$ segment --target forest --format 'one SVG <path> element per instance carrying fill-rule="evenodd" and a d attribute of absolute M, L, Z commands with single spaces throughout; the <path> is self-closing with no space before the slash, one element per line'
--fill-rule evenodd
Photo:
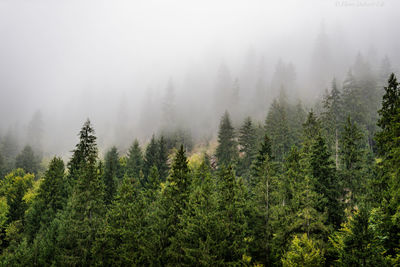
<path fill-rule="evenodd" d="M 349 266 L 400 266 L 400 39 L 398 35 L 400 0 L 282 0 L 276 1 L 254 0 L 117 0 L 75 0 L 63 1 L 41 0 L 0 0 L 0 266 Z"/>
<path fill-rule="evenodd" d="M 181 138 L 177 135 L 152 135 L 150 142 L 143 148 L 135 138 L 126 154 L 121 154 L 115 146 L 109 149 L 103 157 L 99 156 L 94 125 L 87 119 L 78 134 L 79 140 L 67 162 L 55 155 L 46 166 L 40 163 L 40 152 L 27 144 L 15 158 L 10 157 L 13 145 L 9 138 L 3 138 L 0 161 L 1 178 L 0 193 L 1 265 L 9 266 L 227 266 L 396 266 L 400 263 L 400 88 L 395 75 L 390 73 L 384 86 L 380 88 L 371 71 L 355 77 L 350 70 L 342 85 L 333 80 L 330 89 L 315 107 L 308 109 L 299 102 L 290 104 L 283 88 L 271 105 L 263 124 L 257 123 L 250 117 L 245 118 L 239 127 L 234 127 L 228 110 L 220 118 L 217 145 L 206 150 L 204 145 L 196 146 L 190 138 Z"/>

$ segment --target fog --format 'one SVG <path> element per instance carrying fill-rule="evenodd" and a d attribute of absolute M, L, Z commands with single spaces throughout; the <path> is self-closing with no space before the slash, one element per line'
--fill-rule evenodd
<path fill-rule="evenodd" d="M 347 0 L 283 1 L 195 0 L 71 1 L 40 1 L 0 0 L 0 136 L 10 135 L 22 142 L 40 143 L 46 153 L 65 155 L 74 147 L 80 127 L 88 117 L 93 122 L 100 147 L 104 150 L 115 143 L 123 152 L 136 137 L 144 145 L 154 133 L 173 127 L 185 128 L 198 141 L 214 138 L 223 111 L 227 109 L 238 123 L 248 114 L 262 122 L 267 114 L 269 105 L 283 86 L 290 101 L 300 100 L 309 107 L 327 90 L 334 76 L 341 83 L 359 54 L 367 61 L 372 69 L 378 70 L 385 56 L 389 58 L 393 72 L 400 69 L 399 0 Z M 229 101 L 221 88 L 228 88 L 237 95 L 236 100 Z M 42 133 L 41 140 L 32 141 L 35 122 L 41 121 L 36 130 Z"/>

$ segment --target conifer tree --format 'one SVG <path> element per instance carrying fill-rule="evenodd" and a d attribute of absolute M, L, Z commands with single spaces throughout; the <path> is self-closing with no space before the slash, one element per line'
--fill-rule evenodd
<path fill-rule="evenodd" d="M 28 145 L 24 147 L 24 148 L 19 154 L 16 158 L 15 163 L 15 167 L 24 169 L 27 173 L 31 173 L 37 175 L 38 172 L 40 167 L 40 161 L 39 157 L 35 155 L 33 149 Z"/>
<path fill-rule="evenodd" d="M 165 140 L 163 136 L 162 135 L 158 141 L 158 155 L 157 159 L 156 164 L 159 174 L 161 181 L 165 181 L 168 175 L 168 168 L 169 170 L 168 163 L 168 152 Z"/>
<path fill-rule="evenodd" d="M 173 265 L 178 263 L 176 254 L 181 255 L 182 251 L 181 247 L 171 247 L 171 241 L 179 230 L 178 228 L 183 212 L 187 205 L 189 194 L 190 180 L 188 163 L 182 144 L 173 161 L 171 170 L 160 196 L 155 201 L 152 207 L 152 210 L 146 220 L 153 226 L 147 230 L 144 246 L 144 256 L 150 265 L 164 265 L 169 264 Z"/>
<path fill-rule="evenodd" d="M 129 149 L 126 167 L 126 172 L 129 178 L 130 177 L 134 177 L 138 180 L 140 172 L 143 171 L 144 164 L 142 151 L 140 147 L 139 143 L 137 139 L 135 139 L 133 143 Z"/>
<path fill-rule="evenodd" d="M 271 144 L 272 156 L 275 160 L 281 161 L 289 150 L 290 147 L 289 132 L 287 117 L 287 113 L 284 105 L 276 100 L 274 100 L 270 107 L 265 123 L 265 128 L 267 133 L 271 140 Z"/>
<path fill-rule="evenodd" d="M 257 185 L 259 181 L 258 176 L 258 171 L 262 166 L 263 165 L 266 158 L 270 161 L 272 160 L 271 143 L 269 138 L 267 134 L 265 134 L 262 142 L 258 152 L 255 159 L 252 164 L 252 175 L 251 175 L 249 183 L 250 187 L 254 187 Z"/>
<path fill-rule="evenodd" d="M 250 173 L 250 167 L 252 163 L 255 159 L 257 155 L 257 141 L 256 130 L 252 123 L 251 118 L 247 117 L 244 122 L 242 126 L 239 130 L 239 135 L 238 139 L 239 147 L 239 152 L 242 154 L 239 160 L 238 171 L 238 175 L 242 175 L 248 181 Z"/>
<path fill-rule="evenodd" d="M 144 161 L 144 166 L 143 170 L 145 178 L 145 180 L 148 175 L 150 170 L 153 165 L 157 166 L 158 158 L 158 145 L 155 137 L 154 134 L 153 134 L 149 144 L 148 144 L 145 152 Z"/>
<path fill-rule="evenodd" d="M 384 219 L 388 237 L 385 246 L 388 255 L 395 258 L 400 258 L 399 253 L 400 236 L 398 234 L 400 231 L 400 174 L 400 119 L 400 91 L 396 76 L 392 73 L 388 81 L 388 85 L 385 89 L 385 93 L 382 100 L 382 107 L 378 112 L 380 117 L 378 121 L 378 125 L 381 129 L 376 136 L 379 154 L 382 160 L 378 167 L 382 170 L 382 183 L 386 188 L 382 202 L 382 207 L 384 211 L 385 219 Z"/>
<path fill-rule="evenodd" d="M 98 233 L 92 251 L 94 255 L 96 264 L 102 265 L 119 266 L 125 266 L 142 265 L 140 254 L 140 241 L 142 237 L 144 222 L 144 217 L 146 213 L 146 203 L 142 194 L 139 190 L 137 179 L 132 177 L 124 176 L 122 183 L 118 190 L 115 200 L 107 213 L 105 220 Z"/>
<path fill-rule="evenodd" d="M 65 207 L 67 199 L 67 192 L 65 176 L 65 168 L 64 163 L 61 158 L 54 157 L 51 161 L 38 190 L 38 193 L 31 207 L 27 211 L 25 215 L 26 221 L 25 231 L 30 239 L 32 241 L 36 233 L 42 228 L 44 229 L 48 227 L 55 217 L 58 211 L 62 210 Z"/>
<path fill-rule="evenodd" d="M 361 131 L 355 123 L 351 121 L 350 117 L 348 117 L 344 128 L 342 136 L 340 140 L 340 161 L 342 164 L 341 175 L 341 179 L 343 183 L 344 188 L 349 191 L 351 195 L 351 199 L 353 199 L 360 196 L 362 192 L 362 187 L 365 186 L 366 181 L 365 177 L 367 174 L 363 172 L 363 165 L 365 162 L 365 153 L 363 139 L 364 137 Z M 350 204 L 354 204 L 352 200 Z"/>
<path fill-rule="evenodd" d="M 218 135 L 218 146 L 216 150 L 216 155 L 218 162 L 219 166 L 225 165 L 226 166 L 230 164 L 235 164 L 238 158 L 237 142 L 236 139 L 234 129 L 231 123 L 230 117 L 228 112 L 226 111 L 222 117 L 220 123 Z"/>
<path fill-rule="evenodd" d="M 340 168 L 339 167 L 339 131 L 343 120 L 342 116 L 343 110 L 342 103 L 341 94 L 337 87 L 336 79 L 333 79 L 332 84 L 332 89 L 323 101 L 324 111 L 322 115 L 322 120 L 325 131 L 327 138 L 328 147 L 334 152 L 335 158 L 336 169 Z"/>
<path fill-rule="evenodd" d="M 352 214 L 350 214 L 347 221 L 343 224 L 341 229 L 333 234 L 329 239 L 338 255 L 338 264 L 345 266 L 389 266 L 389 262 L 384 257 L 385 250 L 382 244 L 382 239 L 377 233 L 380 224 L 375 225 L 369 209 L 362 204 L 359 209 Z"/>
<path fill-rule="evenodd" d="M 340 187 L 338 187 L 338 181 L 329 152 L 324 139 L 320 134 L 316 139 L 311 148 L 310 160 L 311 174 L 315 180 L 315 186 L 316 192 L 322 195 L 325 201 L 320 204 L 319 209 L 320 212 L 323 212 L 326 206 L 328 213 L 328 222 L 336 227 L 340 226 L 341 221 L 343 212 L 339 201 L 340 191 Z"/>
<path fill-rule="evenodd" d="M 262 163 L 256 170 L 256 179 L 258 182 L 255 188 L 255 201 L 254 206 L 256 213 L 256 217 L 253 221 L 254 239 L 252 246 L 256 261 L 262 263 L 266 266 L 270 265 L 274 263 L 273 246 L 273 241 L 274 227 L 276 226 L 278 219 L 278 209 L 283 208 L 279 206 L 281 203 L 281 193 L 279 189 L 279 181 L 274 166 L 270 161 L 268 154 L 266 154 Z"/>
<path fill-rule="evenodd" d="M 104 196 L 105 194 L 103 182 L 98 172 L 96 138 L 94 135 L 94 130 L 91 126 L 88 120 L 84 125 L 81 131 L 81 141 L 78 145 L 73 157 L 72 163 L 76 163 L 77 158 L 81 158 L 79 169 L 70 168 L 78 175 L 73 190 L 72 194 L 68 201 L 67 206 L 65 210 L 59 219 L 59 227 L 57 241 L 57 246 L 60 254 L 55 256 L 57 264 L 80 265 L 85 265 L 93 263 L 94 261 L 91 251 L 97 232 L 102 224 L 105 213 Z M 71 163 L 71 167 L 75 166 Z"/>
<path fill-rule="evenodd" d="M 217 206 L 217 197 L 215 193 L 215 184 L 211 176 L 210 169 L 206 166 L 207 163 L 203 161 L 197 170 L 192 183 L 193 188 L 190 193 L 187 208 L 183 211 L 182 218 L 179 223 L 178 229 L 180 229 L 171 240 L 171 247 L 174 252 L 174 258 L 183 265 L 199 265 L 203 266 L 218 265 L 221 261 L 216 257 L 217 253 L 215 250 L 218 240 L 217 238 L 219 229 Z"/>
<path fill-rule="evenodd" d="M 119 181 L 122 177 L 122 168 L 119 161 L 119 155 L 116 147 L 114 146 L 106 153 L 105 157 L 104 172 L 102 175 L 103 182 L 105 187 L 105 205 L 109 205 L 113 199 L 116 192 Z"/>
<path fill-rule="evenodd" d="M 67 163 L 68 171 L 68 181 L 70 185 L 70 190 L 71 190 L 80 173 L 81 168 L 84 167 L 87 162 L 92 158 L 97 156 L 96 138 L 94 134 L 94 130 L 92 127 L 89 119 L 87 119 L 80 131 L 79 136 L 80 140 L 73 151 L 72 159 Z"/>
<path fill-rule="evenodd" d="M 223 165 L 219 171 L 217 183 L 217 191 L 218 197 L 217 202 L 217 206 L 219 222 L 217 241 L 215 250 L 217 259 L 221 260 L 221 263 L 227 265 L 241 263 L 246 265 L 246 261 L 248 242 L 246 241 L 248 237 L 248 230 L 245 216 L 246 210 L 245 197 L 246 199 L 246 191 L 241 180 L 237 180 L 231 166 L 225 167 Z"/>

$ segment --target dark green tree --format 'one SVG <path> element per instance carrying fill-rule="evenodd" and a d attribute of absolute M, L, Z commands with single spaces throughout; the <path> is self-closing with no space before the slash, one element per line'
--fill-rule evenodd
<path fill-rule="evenodd" d="M 34 154 L 34 152 L 31 147 L 27 145 L 24 148 L 18 155 L 16 158 L 15 163 L 15 167 L 24 169 L 27 173 L 32 173 L 36 175 L 37 175 L 38 172 L 40 167 L 40 161 L 39 157 Z"/>
<path fill-rule="evenodd" d="M 168 151 L 167 146 L 165 140 L 163 136 L 162 135 L 158 141 L 158 155 L 157 159 L 156 164 L 159 174 L 161 181 L 165 181 L 168 175 L 169 166 L 168 165 Z"/>
<path fill-rule="evenodd" d="M 145 183 L 147 180 L 147 176 L 149 175 L 150 169 L 151 169 L 153 165 L 157 166 L 158 160 L 158 145 L 156 140 L 154 134 L 153 134 L 149 144 L 148 144 L 145 152 L 144 161 L 144 166 L 143 171 L 145 178 Z"/>
<path fill-rule="evenodd" d="M 81 141 L 77 146 L 76 152 L 80 152 L 74 154 L 73 159 L 76 159 L 76 154 L 84 156 L 77 173 L 77 169 L 72 168 L 77 175 L 77 179 L 73 188 L 72 194 L 68 201 L 66 209 L 60 217 L 59 220 L 57 243 L 57 250 L 60 253 L 56 255 L 56 264 L 79 265 L 89 265 L 94 263 L 94 258 L 91 252 L 96 235 L 102 224 L 105 213 L 104 197 L 105 193 L 103 181 L 98 170 L 97 159 L 97 154 L 96 137 L 93 135 L 94 131 L 88 120 L 84 125 L 81 131 Z"/>
<path fill-rule="evenodd" d="M 250 117 L 247 117 L 239 130 L 239 135 L 238 139 L 240 156 L 239 160 L 238 169 L 238 175 L 242 176 L 248 181 L 250 177 L 250 168 L 252 163 L 255 159 L 257 155 L 257 135 L 255 127 L 254 127 Z"/>
<path fill-rule="evenodd" d="M 319 207 L 319 211 L 322 212 L 327 208 L 328 214 L 328 223 L 332 224 L 335 227 L 339 227 L 342 220 L 343 212 L 339 199 L 340 193 L 340 188 L 338 185 L 338 181 L 333 162 L 330 157 L 330 154 L 323 137 L 320 134 L 316 139 L 311 148 L 310 160 L 311 174 L 315 180 L 315 188 L 316 192 L 322 195 L 325 201 L 321 202 Z"/>
<path fill-rule="evenodd" d="M 85 166 L 90 159 L 97 156 L 96 138 L 94 134 L 94 130 L 92 127 L 89 119 L 87 119 L 82 128 L 79 134 L 79 142 L 73 151 L 72 159 L 67 163 L 68 171 L 68 180 L 70 184 L 70 191 L 72 191 L 73 186 L 75 182 L 80 174 L 81 168 Z"/>
<path fill-rule="evenodd" d="M 226 111 L 222 117 L 220 123 L 218 135 L 218 146 L 216 150 L 216 157 L 218 161 L 219 166 L 225 165 L 226 166 L 230 164 L 236 164 L 238 157 L 238 151 L 236 138 L 234 129 L 231 123 L 230 117 L 228 112 Z"/>
<path fill-rule="evenodd" d="M 394 74 L 391 74 L 382 100 L 382 108 L 378 111 L 379 115 L 378 125 L 381 129 L 376 135 L 377 146 L 381 160 L 378 166 L 382 172 L 380 179 L 383 180 L 380 184 L 386 187 L 381 204 L 385 215 L 385 226 L 387 230 L 387 238 L 385 246 L 388 255 L 399 258 L 400 238 L 398 234 L 400 230 L 400 175 L 400 93 L 399 84 Z"/>
<path fill-rule="evenodd" d="M 282 161 L 285 156 L 285 154 L 289 151 L 290 145 L 289 131 L 287 115 L 285 105 L 281 103 L 276 100 L 274 100 L 270 107 L 265 123 L 265 128 L 267 133 L 271 140 L 271 144 L 272 156 L 275 160 Z"/>
<path fill-rule="evenodd" d="M 25 230 L 28 236 L 28 240 L 32 241 L 36 234 L 41 228 L 46 229 L 54 219 L 58 211 L 62 210 L 65 207 L 67 199 L 67 192 L 65 176 L 65 170 L 64 163 L 61 158 L 54 157 L 51 161 L 38 190 L 38 193 L 31 206 L 25 214 L 26 221 Z"/>
<path fill-rule="evenodd" d="M 96 264 L 104 266 L 132 266 L 145 264 L 141 260 L 141 251 L 140 247 L 144 224 L 144 217 L 146 213 L 146 203 L 143 195 L 139 189 L 138 182 L 136 178 L 125 176 L 119 188 L 114 202 L 107 214 L 105 220 L 98 233 L 92 250 Z"/>
<path fill-rule="evenodd" d="M 116 192 L 119 182 L 122 178 L 122 169 L 121 165 L 119 161 L 119 154 L 116 147 L 114 146 L 106 153 L 105 158 L 104 171 L 102 175 L 103 182 L 105 187 L 105 204 L 107 205 L 111 204 Z"/>
<path fill-rule="evenodd" d="M 135 139 L 135 140 L 129 149 L 128 154 L 126 166 L 126 174 L 130 177 L 134 177 L 138 179 L 141 171 L 143 171 L 144 163 L 143 155 L 139 143 L 137 139 Z"/>
<path fill-rule="evenodd" d="M 348 117 L 339 143 L 340 150 L 339 148 L 341 167 L 341 179 L 346 192 L 350 194 L 350 200 L 353 200 L 366 192 L 362 189 L 366 184 L 367 180 L 365 179 L 368 174 L 364 172 L 364 165 L 366 162 L 365 144 L 364 137 L 361 131 L 355 123 L 351 121 L 350 117 Z M 351 206 L 355 202 L 350 201 Z"/>

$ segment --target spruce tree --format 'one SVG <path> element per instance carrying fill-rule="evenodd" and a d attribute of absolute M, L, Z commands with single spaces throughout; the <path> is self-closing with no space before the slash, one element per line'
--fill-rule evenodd
<path fill-rule="evenodd" d="M 193 187 L 190 193 L 187 206 L 182 215 L 182 220 L 180 220 L 177 233 L 171 240 L 171 249 L 176 252 L 173 254 L 176 261 L 183 265 L 193 266 L 194 265 L 206 266 L 217 265 L 221 262 L 217 257 L 216 246 L 219 240 L 217 239 L 219 228 L 217 205 L 217 196 L 215 193 L 215 183 L 211 176 L 210 170 L 204 161 L 196 171 L 195 179 L 192 184 Z"/>
<path fill-rule="evenodd" d="M 15 167 L 24 169 L 27 173 L 31 173 L 37 175 L 38 172 L 40 167 L 40 161 L 39 157 L 35 155 L 33 149 L 28 145 L 24 147 L 24 148 L 18 155 L 16 158 L 15 163 Z"/>
<path fill-rule="evenodd" d="M 140 239 L 141 241 L 144 224 L 144 217 L 146 213 L 146 203 L 143 194 L 140 192 L 137 179 L 131 177 L 125 176 L 115 198 L 115 200 L 107 213 L 103 224 L 97 234 L 96 239 L 92 251 L 94 255 L 96 264 L 114 266 L 131 266 L 144 264 L 141 260 Z"/>
<path fill-rule="evenodd" d="M 216 157 L 218 161 L 218 165 L 220 166 L 224 165 L 227 166 L 230 164 L 235 164 L 238 158 L 238 154 L 237 143 L 234 129 L 231 123 L 230 117 L 228 112 L 226 111 L 222 117 L 220 123 L 218 135 L 218 146 L 216 150 Z"/>
<path fill-rule="evenodd" d="M 163 136 L 162 135 L 158 141 L 158 155 L 157 159 L 156 164 L 159 174 L 161 181 L 165 181 L 168 175 L 168 169 L 169 171 L 168 162 L 168 151 L 167 146 L 165 140 Z"/>
<path fill-rule="evenodd" d="M 244 177 L 248 181 L 250 177 L 250 167 L 252 163 L 255 159 L 257 155 L 257 141 L 256 130 L 252 122 L 250 117 L 247 117 L 239 130 L 239 135 L 238 139 L 239 147 L 239 151 L 241 155 L 238 166 L 238 174 Z"/>
<path fill-rule="evenodd" d="M 253 253 L 256 261 L 262 263 L 266 266 L 274 264 L 273 246 L 272 242 L 274 233 L 274 228 L 279 220 L 278 215 L 278 209 L 281 209 L 280 205 L 281 203 L 281 193 L 279 189 L 279 182 L 274 165 L 270 161 L 268 154 L 264 156 L 264 160 L 260 166 L 256 170 L 256 179 L 258 182 L 255 188 L 254 205 L 256 215 L 252 222 L 254 225 L 252 226 L 254 233 L 254 240 L 252 246 Z"/>
<path fill-rule="evenodd" d="M 144 166 L 143 171 L 145 178 L 145 183 L 147 180 L 147 176 L 149 175 L 150 169 L 151 169 L 153 165 L 157 166 L 158 160 L 158 145 L 156 140 L 154 134 L 153 134 L 149 144 L 148 144 L 145 152 L 144 161 Z"/>
<path fill-rule="evenodd" d="M 37 232 L 42 228 L 44 229 L 48 227 L 55 217 L 57 213 L 65 207 L 67 199 L 67 192 L 65 174 L 65 168 L 64 163 L 61 158 L 54 157 L 51 161 L 38 190 L 38 193 L 31 206 L 25 214 L 26 222 L 25 230 L 30 240 L 32 240 Z"/>
<path fill-rule="evenodd" d="M 267 133 L 271 140 L 272 157 L 276 160 L 282 161 L 286 154 L 289 150 L 290 146 L 289 131 L 288 125 L 287 112 L 284 104 L 274 100 L 270 107 L 265 123 L 265 128 Z"/>
<path fill-rule="evenodd" d="M 98 171 L 97 160 L 97 149 L 95 140 L 94 131 L 88 120 L 84 125 L 81 131 L 81 141 L 77 146 L 76 152 L 73 157 L 72 163 L 76 163 L 77 158 L 81 158 L 79 169 L 71 168 L 77 177 L 71 196 L 68 201 L 67 206 L 65 210 L 58 220 L 59 226 L 57 241 L 57 250 L 61 253 L 55 257 L 58 264 L 77 265 L 89 265 L 95 261 L 91 251 L 97 232 L 101 226 L 105 213 L 104 197 L 105 193 L 104 189 L 104 185 Z M 72 168 L 75 165 L 69 164 Z"/>
<path fill-rule="evenodd" d="M 102 175 L 103 182 L 105 187 L 105 205 L 109 205 L 113 199 L 117 189 L 119 182 L 122 177 L 122 168 L 119 161 L 119 155 L 116 147 L 114 146 L 106 153 L 105 157 L 104 172 Z"/>
<path fill-rule="evenodd" d="M 311 174 L 315 180 L 315 191 L 323 196 L 325 200 L 319 207 L 319 211 L 323 212 L 326 206 L 328 213 L 328 222 L 335 227 L 340 226 L 343 211 L 339 201 L 340 191 L 340 187 L 338 187 L 338 181 L 334 166 L 324 139 L 320 134 L 316 139 L 311 148 L 310 160 Z"/>
<path fill-rule="evenodd" d="M 130 147 L 128 153 L 127 161 L 126 166 L 126 174 L 130 177 L 134 177 L 138 180 L 141 171 L 143 171 L 144 163 L 143 155 L 139 143 L 137 139 L 135 139 L 133 143 Z"/>
<path fill-rule="evenodd" d="M 378 121 L 378 125 L 381 129 L 376 135 L 376 139 L 378 147 L 378 151 L 382 160 L 378 166 L 382 173 L 382 183 L 385 187 L 382 203 L 382 207 L 384 211 L 385 219 L 384 219 L 388 237 L 385 246 L 388 255 L 395 258 L 399 258 L 400 238 L 398 234 L 400 231 L 400 176 L 400 104 L 400 89 L 395 75 L 391 73 L 382 101 L 382 107 L 378 112 L 380 117 Z"/>
<path fill-rule="evenodd" d="M 96 138 L 94 134 L 94 130 L 92 127 L 89 119 L 87 119 L 79 133 L 79 143 L 75 147 L 71 160 L 67 163 L 68 171 L 68 181 L 70 185 L 70 190 L 71 192 L 75 182 L 80 174 L 81 168 L 85 166 L 89 159 L 97 156 Z"/>
<path fill-rule="evenodd" d="M 348 117 L 344 128 L 342 136 L 340 140 L 340 151 L 339 149 L 340 157 L 340 162 L 342 163 L 341 174 L 341 179 L 345 190 L 349 192 L 351 196 L 351 200 L 355 198 L 360 197 L 363 192 L 362 188 L 366 183 L 365 177 L 367 174 L 363 172 L 363 164 L 365 164 L 365 145 L 363 141 L 364 137 L 361 131 L 355 123 L 351 121 L 350 117 Z M 351 201 L 351 204 L 354 204 L 353 201 Z"/>

